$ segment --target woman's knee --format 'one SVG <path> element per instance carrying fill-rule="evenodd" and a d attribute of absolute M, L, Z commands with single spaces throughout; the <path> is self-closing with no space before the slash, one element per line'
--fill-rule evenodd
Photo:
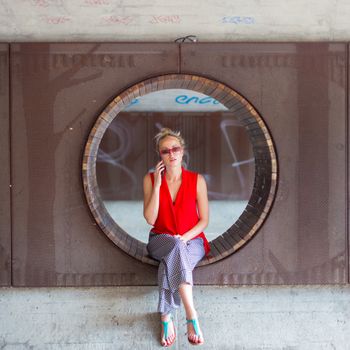
<path fill-rule="evenodd" d="M 175 251 L 178 251 L 186 247 L 186 244 L 178 238 L 171 235 L 167 235 L 167 237 L 162 237 L 162 241 L 155 245 L 148 243 L 146 247 L 149 254 L 149 255 L 158 260 L 161 260 L 162 258 Z"/>

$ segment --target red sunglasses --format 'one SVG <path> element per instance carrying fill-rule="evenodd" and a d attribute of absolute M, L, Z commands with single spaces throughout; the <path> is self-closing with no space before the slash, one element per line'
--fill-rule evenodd
<path fill-rule="evenodd" d="M 166 155 L 172 153 L 179 153 L 181 151 L 182 147 L 178 146 L 176 146 L 170 149 L 164 149 L 160 151 L 161 156 L 162 155 Z"/>

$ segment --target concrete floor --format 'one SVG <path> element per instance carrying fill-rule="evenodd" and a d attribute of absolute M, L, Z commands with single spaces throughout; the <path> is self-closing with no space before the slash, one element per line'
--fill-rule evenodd
<path fill-rule="evenodd" d="M 44 350 L 59 349 L 160 349 L 158 341 L 160 335 L 158 315 L 155 311 L 158 297 L 156 287 L 143 287 L 43 288 L 0 288 L 0 350 L 17 349 L 40 349 Z M 194 286 L 194 297 L 206 343 L 200 349 L 244 349 L 248 350 L 263 349 L 304 349 L 309 350 L 350 349 L 350 286 L 292 286 L 244 287 Z M 189 349 L 193 348 L 186 340 L 185 316 L 183 306 L 176 314 L 177 340 L 171 349 Z"/>

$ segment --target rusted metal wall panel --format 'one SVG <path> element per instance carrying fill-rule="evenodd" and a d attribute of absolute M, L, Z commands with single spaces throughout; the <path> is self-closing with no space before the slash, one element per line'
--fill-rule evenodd
<path fill-rule="evenodd" d="M 7 286 L 11 285 L 11 221 L 10 212 L 11 208 L 10 195 L 10 163 L 9 130 L 10 126 L 9 121 L 9 44 L 0 44 L 0 162 L 1 166 L 0 177 L 0 286 Z"/>
<path fill-rule="evenodd" d="M 178 72 L 178 44 L 144 44 L 140 43 L 100 44 L 59 44 L 40 43 L 36 44 L 11 44 L 12 71 L 12 140 L 14 197 L 13 202 L 13 252 L 16 263 L 13 267 L 13 286 L 66 286 L 155 284 L 156 268 L 139 262 L 121 251 L 99 230 L 87 206 L 83 190 L 81 174 L 82 154 L 90 130 L 101 111 L 118 93 L 137 82 L 155 75 Z"/>
<path fill-rule="evenodd" d="M 348 282 L 346 209 L 347 205 L 346 150 L 347 139 L 346 132 L 347 119 L 346 100 L 346 73 L 347 46 L 340 43 L 235 43 L 199 43 L 182 45 L 182 73 L 196 73 L 224 82 L 247 98 L 258 110 L 270 129 L 277 149 L 279 168 L 279 180 L 277 196 L 273 208 L 262 228 L 252 240 L 235 254 L 216 264 L 199 268 L 196 272 L 197 281 L 206 284 L 283 284 L 344 283 Z"/>
<path fill-rule="evenodd" d="M 11 44 L 12 112 L 13 234 L 13 286 L 34 286 L 143 285 L 156 283 L 156 268 L 139 262 L 122 252 L 98 229 L 86 203 L 81 180 L 81 157 L 88 134 L 99 113 L 117 93 L 139 81 L 155 75 L 178 72 L 178 46 L 174 44 L 147 43 L 139 44 L 124 43 L 114 44 L 15 44 Z M 275 141 L 279 165 L 279 180 L 277 197 L 271 212 L 259 233 L 238 252 L 217 263 L 199 268 L 195 272 L 195 282 L 203 284 L 282 284 L 305 283 L 344 283 L 348 281 L 346 207 L 347 184 L 346 171 L 346 44 L 310 43 L 287 44 L 193 43 L 182 44 L 181 72 L 199 74 L 226 83 L 243 95 L 257 108 L 266 122 Z"/>

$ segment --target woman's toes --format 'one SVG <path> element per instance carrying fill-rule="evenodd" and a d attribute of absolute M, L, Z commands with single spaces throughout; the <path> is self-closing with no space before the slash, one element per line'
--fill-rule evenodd
<path fill-rule="evenodd" d="M 164 344 L 162 342 L 162 345 L 169 345 L 172 344 L 173 341 L 175 337 L 175 333 L 172 333 L 172 334 L 167 337 L 164 341 Z M 174 330 L 172 331 L 174 332 Z"/>
<path fill-rule="evenodd" d="M 169 345 L 173 342 L 174 338 L 174 336 L 172 336 L 169 338 L 168 345 Z"/>

